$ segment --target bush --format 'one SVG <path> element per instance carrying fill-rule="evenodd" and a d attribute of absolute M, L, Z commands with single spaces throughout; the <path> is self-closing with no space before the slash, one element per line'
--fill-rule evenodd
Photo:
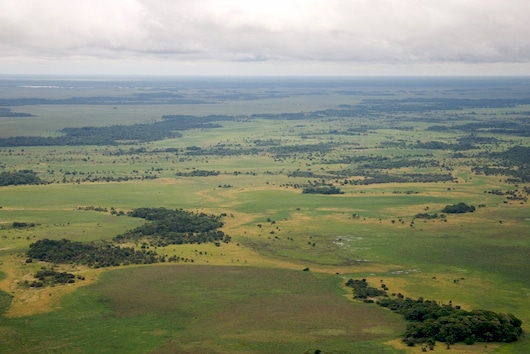
<path fill-rule="evenodd" d="M 460 203 L 451 205 L 447 205 L 442 211 L 442 212 L 447 213 L 462 213 L 473 212 L 475 211 L 475 207 L 471 205 L 471 206 L 462 202 Z"/>

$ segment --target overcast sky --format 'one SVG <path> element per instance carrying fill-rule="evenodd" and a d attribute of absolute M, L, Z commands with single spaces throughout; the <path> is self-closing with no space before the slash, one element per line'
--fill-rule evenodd
<path fill-rule="evenodd" d="M 158 75 L 504 75 L 530 75 L 530 0 L 522 0 L 0 0 L 0 74 L 119 74 Z"/>

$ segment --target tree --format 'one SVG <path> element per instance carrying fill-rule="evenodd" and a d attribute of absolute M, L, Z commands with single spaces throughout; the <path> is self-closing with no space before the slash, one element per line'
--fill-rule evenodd
<path fill-rule="evenodd" d="M 475 211 L 475 207 L 471 205 L 468 205 L 462 202 L 459 202 L 461 203 L 450 205 L 446 205 L 442 211 L 442 212 L 447 213 L 462 213 L 473 212 Z"/>

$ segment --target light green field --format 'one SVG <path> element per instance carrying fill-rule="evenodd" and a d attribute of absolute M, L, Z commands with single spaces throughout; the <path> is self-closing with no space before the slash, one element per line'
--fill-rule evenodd
<path fill-rule="evenodd" d="M 507 191 L 528 187 L 507 182 L 504 176 L 475 175 L 470 166 L 482 149 L 472 150 L 467 159 L 454 158 L 452 151 L 410 148 L 416 140 L 453 143 L 466 134 L 425 130 L 432 123 L 412 121 L 416 113 L 402 113 L 408 120 L 379 122 L 368 117 L 285 120 L 251 119 L 221 122 L 222 128 L 185 130 L 179 138 L 132 145 L 102 146 L 0 147 L 1 170 L 32 169 L 50 185 L 0 187 L 0 312 L 0 353 L 98 353 L 312 353 L 318 349 L 325 353 L 382 353 L 421 352 L 420 347 L 408 348 L 398 342 L 406 323 L 398 316 L 378 306 L 354 302 L 341 285 L 348 277 L 365 278 L 377 285 L 382 278 L 392 292 L 462 305 L 464 309 L 482 309 L 512 313 L 523 320 L 525 332 L 529 332 L 530 209 L 526 201 L 507 200 L 506 196 L 485 193 L 495 189 Z M 193 258 L 196 264 L 160 265 L 96 270 L 74 265 L 67 269 L 87 275 L 85 283 L 42 289 L 24 289 L 16 283 L 30 278 L 43 264 L 24 264 L 29 244 L 39 239 L 106 240 L 144 223 L 141 219 L 111 215 L 110 209 L 126 212 L 137 207 L 179 208 L 216 214 L 226 213 L 223 231 L 233 237 L 229 245 L 175 245 L 156 250 L 164 254 Z M 54 135 L 59 128 L 152 122 L 165 114 L 217 114 L 240 115 L 318 110 L 362 101 L 360 97 L 303 92 L 287 97 L 243 101 L 229 100 L 214 104 L 152 105 L 41 105 L 17 107 L 13 110 L 38 115 L 26 118 L 0 118 L 0 137 L 23 135 Z M 448 173 L 449 169 L 459 182 L 344 184 L 343 180 L 361 178 L 357 176 L 325 178 L 345 192 L 339 195 L 304 194 L 299 186 L 319 180 L 330 171 L 344 171 L 358 167 L 355 162 L 343 162 L 341 158 L 358 156 L 443 160 L 444 167 L 406 167 L 387 170 L 389 174 L 420 173 Z M 280 156 L 272 151 L 231 155 L 189 155 L 185 149 L 194 145 L 206 150 L 221 145 L 234 150 L 248 151 L 258 143 L 272 141 L 273 146 L 333 145 L 329 152 L 295 152 Z M 454 346 L 454 352 L 530 353 L 530 341 L 527 334 L 515 344 L 493 344 L 486 348 Z M 417 213 L 440 213 L 444 206 L 461 202 L 481 206 L 472 214 L 448 214 L 446 220 L 413 218 Z M 500 152 L 516 144 L 529 145 L 528 138 L 499 135 L 502 143 L 487 148 Z M 195 170 L 219 171 L 220 175 L 205 177 L 176 177 L 175 173 Z M 343 130 L 368 124 L 371 128 L 361 134 L 330 134 L 330 128 Z M 497 119 L 506 109 L 474 109 L 485 119 Z M 129 181 L 87 182 L 88 176 L 125 178 Z M 407 141 L 408 148 L 382 147 L 381 142 Z M 437 112 L 440 116 L 469 115 L 470 110 Z M 32 227 L 15 229 L 12 222 L 35 223 Z M 106 212 L 84 210 L 87 206 L 107 208 Z M 294 177 L 294 172 L 314 173 L 308 177 Z M 68 97 L 66 92 L 55 92 L 56 97 Z M 127 153 L 142 147 L 145 153 Z M 446 350 L 442 343 L 434 351 Z M 410 91 L 399 97 L 415 96 Z"/>

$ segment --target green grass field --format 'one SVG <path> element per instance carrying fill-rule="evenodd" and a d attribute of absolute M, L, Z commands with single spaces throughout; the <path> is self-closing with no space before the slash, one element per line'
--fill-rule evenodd
<path fill-rule="evenodd" d="M 134 268 L 105 273 L 98 283 L 81 289 L 62 300 L 61 309 L 49 314 L 7 320 L 4 325 L 15 335 L 3 336 L 4 348 L 14 348 L 3 352 L 89 352 L 93 353 L 128 352 L 132 353 L 157 352 L 201 353 L 210 352 L 295 352 L 313 351 L 319 348 L 334 352 L 352 352 L 360 348 L 369 348 L 377 353 L 384 350 L 384 342 L 399 334 L 404 325 L 398 316 L 377 307 L 352 303 L 337 289 L 342 277 L 287 270 L 245 267 L 187 266 L 163 266 Z"/>
<path fill-rule="evenodd" d="M 433 125 L 488 123 L 514 116 L 523 123 L 527 106 L 496 108 L 477 107 L 416 112 L 357 113 L 354 117 L 320 115 L 297 119 L 266 119 L 247 115 L 307 112 L 363 103 L 363 99 L 377 98 L 381 92 L 372 89 L 350 96 L 318 87 L 312 88 L 275 88 L 280 97 L 249 100 L 226 99 L 204 104 L 84 105 L 33 105 L 16 107 L 12 111 L 32 113 L 37 117 L 0 118 L 0 138 L 19 135 L 56 136 L 58 128 L 158 122 L 163 114 L 236 115 L 238 119 L 219 122 L 220 128 L 183 130 L 180 138 L 113 146 L 0 147 L 0 171 L 32 169 L 49 185 L 0 186 L 0 353 L 315 353 L 382 353 L 421 352 L 421 347 L 408 348 L 399 342 L 407 322 L 388 310 L 354 301 L 341 285 L 350 277 L 365 278 L 377 285 L 383 278 L 391 292 L 458 304 L 467 309 L 482 309 L 512 313 L 523 320 L 524 332 L 529 332 L 530 211 L 527 200 L 507 198 L 530 187 L 527 182 L 511 183 L 504 174 L 475 174 L 471 167 L 498 164 L 486 155 L 502 152 L 513 146 L 530 146 L 528 137 L 478 130 L 478 137 L 498 139 L 493 143 L 481 143 L 469 150 L 414 148 L 419 141 L 457 144 L 467 133 L 428 128 Z M 41 262 L 25 263 L 28 246 L 39 239 L 66 239 L 85 242 L 110 239 L 145 222 L 141 219 L 112 215 L 111 210 L 125 212 L 138 207 L 162 207 L 218 214 L 225 213 L 223 229 L 233 240 L 216 248 L 213 244 L 172 245 L 157 249 L 159 253 L 195 259 L 193 264 L 135 266 L 107 269 L 90 269 L 79 264 L 56 267 L 87 276 L 85 282 L 31 290 L 19 285 L 45 265 Z M 530 341 L 526 333 L 517 343 L 451 347 L 454 352 L 467 352 L 530 353 Z M 377 177 L 452 174 L 455 181 L 355 184 L 375 172 Z M 445 218 L 417 219 L 419 213 L 440 214 L 445 206 L 461 202 L 478 206 L 474 213 L 448 214 Z M 388 89 L 391 98 L 452 97 L 450 91 L 427 89 L 421 95 L 411 88 L 399 92 Z M 303 194 L 301 185 L 331 183 L 345 193 L 336 195 Z M 77 98 L 101 95 L 126 96 L 137 91 L 133 87 L 112 95 L 113 89 L 79 89 Z M 204 91 L 187 88 L 182 94 L 202 98 L 228 92 L 222 89 Z M 197 170 L 220 172 L 217 176 L 199 177 L 175 176 Z M 54 92 L 50 99 L 70 97 L 67 89 Z M 9 97 L 28 97 L 29 93 L 17 88 Z M 486 88 L 469 99 L 491 97 Z M 402 160 L 411 161 L 410 165 L 383 165 Z M 27 222 L 31 227 L 15 228 L 13 222 Z M 249 88 L 258 95 L 270 92 L 262 88 Z M 437 165 L 420 164 L 416 161 L 436 161 Z M 447 350 L 441 342 L 434 351 Z M 95 211 L 90 207 L 102 207 L 108 211 Z"/>

